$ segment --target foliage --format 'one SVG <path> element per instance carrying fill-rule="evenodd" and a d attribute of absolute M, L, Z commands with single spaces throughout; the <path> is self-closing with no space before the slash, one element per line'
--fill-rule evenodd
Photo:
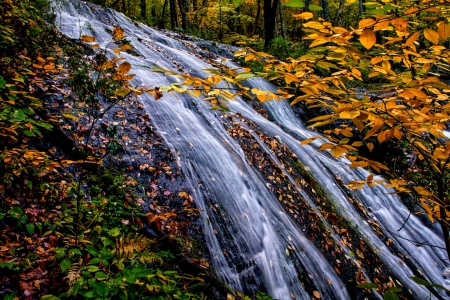
<path fill-rule="evenodd" d="M 32 298 L 53 299 L 68 298 L 105 298 L 138 299 L 143 298 L 204 299 L 204 275 L 179 274 L 174 258 L 181 252 L 160 250 L 159 240 L 144 235 L 145 226 L 154 226 L 174 235 L 182 233 L 164 227 L 182 228 L 182 224 L 175 221 L 176 214 L 157 207 L 159 214 L 146 215 L 139 209 L 143 201 L 135 193 L 135 180 L 100 164 L 105 156 L 119 151 L 122 146 L 116 140 L 118 133 L 116 127 L 106 127 L 107 143 L 104 149 L 93 144 L 97 121 L 110 109 L 133 92 L 139 95 L 140 91 L 129 85 L 131 65 L 118 57 L 106 57 L 106 49 L 99 49 L 94 64 L 85 64 L 80 54 L 86 49 L 57 35 L 53 29 L 45 25 L 43 9 L 48 8 L 47 1 L 21 2 L 0 1 L 0 48 L 9 50 L 0 52 L 0 167 L 3 172 L 0 177 L 0 222 L 2 229 L 0 240 L 0 266 L 2 290 L 0 296 L 5 299 Z M 63 129 L 76 131 L 72 136 L 78 143 L 78 152 L 65 152 L 48 137 Z M 132 47 L 123 42 L 123 30 L 115 28 L 113 34 L 115 55 Z M 82 35 L 82 40 L 96 49 L 95 38 Z M 65 50 L 70 53 L 69 70 L 65 68 Z M 100 98 L 107 99 L 108 105 L 100 112 Z M 55 98 L 45 101 L 44 93 Z M 186 201 L 191 203 L 192 199 L 185 193 Z M 71 87 L 65 85 L 69 75 Z"/>

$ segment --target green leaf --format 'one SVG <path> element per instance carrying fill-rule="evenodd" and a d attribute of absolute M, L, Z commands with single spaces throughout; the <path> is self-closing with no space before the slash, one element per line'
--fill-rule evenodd
<path fill-rule="evenodd" d="M 433 283 L 431 286 L 438 289 L 444 290 L 450 292 L 448 289 L 438 284 Z"/>
<path fill-rule="evenodd" d="M 86 249 L 89 253 L 90 254 L 94 256 L 98 256 L 99 254 L 97 250 L 91 245 L 87 245 L 86 248 Z"/>
<path fill-rule="evenodd" d="M 217 75 L 221 75 L 220 71 L 216 69 L 211 69 L 205 68 L 200 70 L 207 72 L 211 74 Z"/>
<path fill-rule="evenodd" d="M 374 9 L 376 10 L 372 10 L 368 12 L 371 15 L 384 15 L 386 14 L 384 10 L 382 9 Z"/>
<path fill-rule="evenodd" d="M 90 263 L 90 264 L 94 265 L 100 262 L 101 259 L 99 258 L 95 258 L 91 260 Z"/>
<path fill-rule="evenodd" d="M 4 300 L 12 300 L 16 297 L 17 293 L 17 291 L 14 291 L 14 292 L 10 294 L 5 296 Z"/>
<path fill-rule="evenodd" d="M 402 291 L 402 289 L 398 287 L 392 287 L 388 289 L 389 291 L 396 292 L 398 293 Z"/>
<path fill-rule="evenodd" d="M 291 0 L 287 2 L 283 5 L 289 7 L 298 7 L 300 8 L 305 7 L 305 3 L 303 1 L 299 0 Z"/>
<path fill-rule="evenodd" d="M 100 254 L 103 259 L 110 259 L 114 257 L 114 253 L 110 252 L 105 248 L 105 247 L 101 249 Z"/>
<path fill-rule="evenodd" d="M 80 249 L 76 248 L 73 248 L 69 250 L 69 256 L 72 256 L 76 254 L 82 256 L 82 251 L 81 253 Z"/>
<path fill-rule="evenodd" d="M 237 7 L 238 6 L 242 3 L 242 0 L 233 0 L 233 4 Z"/>
<path fill-rule="evenodd" d="M 312 11 L 319 11 L 324 9 L 320 6 L 312 4 L 309 5 L 309 10 Z"/>
<path fill-rule="evenodd" d="M 60 300 L 60 298 L 52 295 L 46 295 L 42 296 L 41 300 Z"/>
<path fill-rule="evenodd" d="M 399 300 L 398 296 L 395 293 L 388 290 L 388 291 L 385 292 L 384 297 L 383 299 L 386 300 Z"/>
<path fill-rule="evenodd" d="M 110 230 L 109 229 L 108 233 L 110 236 L 115 237 L 119 235 L 120 235 L 120 229 L 118 228 L 114 228 Z"/>
<path fill-rule="evenodd" d="M 83 278 L 79 278 L 72 287 L 71 292 L 70 292 L 72 296 L 75 296 L 82 287 L 83 285 Z"/>
<path fill-rule="evenodd" d="M 418 277 L 410 277 L 413 281 L 420 285 L 426 286 L 430 286 L 433 285 L 429 282 L 425 280 Z"/>
<path fill-rule="evenodd" d="M 36 113 L 30 108 L 25 108 L 21 110 L 27 115 L 33 115 Z"/>
<path fill-rule="evenodd" d="M 35 225 L 31 223 L 29 223 L 25 225 L 26 229 L 31 236 L 34 233 Z"/>
<path fill-rule="evenodd" d="M 16 262 L 5 262 L 0 264 L 0 268 L 4 268 L 6 267 L 10 270 L 11 270 L 15 263 Z"/>
<path fill-rule="evenodd" d="M 60 264 L 61 268 L 61 271 L 64 273 L 72 264 L 72 260 L 68 259 L 63 259 Z"/>
<path fill-rule="evenodd" d="M 374 283 L 368 282 L 367 283 L 361 284 L 358 285 L 358 288 L 367 288 L 371 289 L 373 288 L 378 289 L 379 287 L 380 286 Z"/>
<path fill-rule="evenodd" d="M 97 272 L 99 269 L 99 267 L 93 265 L 89 265 L 87 268 L 88 271 L 91 272 Z"/>
<path fill-rule="evenodd" d="M 99 280 L 103 280 L 108 278 L 108 276 L 103 272 L 98 272 L 95 274 L 95 278 Z"/>
<path fill-rule="evenodd" d="M 94 291 L 90 290 L 80 290 L 79 293 L 83 296 L 87 298 L 94 298 L 95 296 Z"/>
<path fill-rule="evenodd" d="M 239 75 L 235 77 L 235 80 L 239 81 L 244 80 L 251 78 L 255 76 L 253 73 L 240 73 Z"/>
<path fill-rule="evenodd" d="M 30 137 L 34 137 L 36 135 L 34 133 L 28 130 L 24 130 L 24 132 L 23 133 L 28 136 Z"/>
<path fill-rule="evenodd" d="M 383 8 L 384 11 L 395 10 L 399 7 L 389 4 L 388 5 L 384 5 Z"/>

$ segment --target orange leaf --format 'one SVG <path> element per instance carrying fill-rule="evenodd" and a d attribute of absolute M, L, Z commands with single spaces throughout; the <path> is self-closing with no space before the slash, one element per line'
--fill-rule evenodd
<path fill-rule="evenodd" d="M 390 25 L 390 21 L 388 20 L 386 21 L 382 21 L 378 23 L 377 22 L 374 26 L 374 30 L 373 28 L 374 31 L 378 31 L 383 29 L 389 26 Z"/>
<path fill-rule="evenodd" d="M 124 30 L 119 27 L 115 27 L 114 29 L 113 36 L 114 39 L 119 40 L 123 39 L 125 37 L 124 32 Z"/>
<path fill-rule="evenodd" d="M 303 19 L 307 20 L 313 18 L 313 13 L 309 12 L 305 12 L 298 14 L 294 14 L 293 17 L 297 19 Z"/>
<path fill-rule="evenodd" d="M 409 46 L 413 44 L 419 37 L 421 33 L 422 32 L 418 31 L 414 33 L 406 40 L 406 41 L 404 45 L 407 46 Z"/>
<path fill-rule="evenodd" d="M 127 73 L 131 68 L 131 64 L 127 62 L 123 62 L 118 68 L 118 70 L 117 70 L 120 75 L 123 75 Z"/>
<path fill-rule="evenodd" d="M 393 20 L 392 19 L 391 23 L 396 29 L 400 31 L 404 31 L 407 27 L 408 26 L 408 22 L 402 18 L 397 18 Z"/>
<path fill-rule="evenodd" d="M 376 41 L 376 37 L 373 31 L 369 29 L 365 29 L 361 35 L 360 37 L 360 41 L 363 46 L 368 50 L 373 47 L 374 44 L 375 46 Z"/>
<path fill-rule="evenodd" d="M 376 20 L 370 18 L 368 19 L 364 19 L 359 22 L 359 28 L 363 28 L 370 27 L 376 23 Z"/>
<path fill-rule="evenodd" d="M 439 23 L 438 28 L 438 33 L 441 39 L 443 40 L 447 40 L 450 35 L 450 25 L 443 21 Z"/>
<path fill-rule="evenodd" d="M 87 43 L 94 42 L 95 42 L 95 38 L 92 36 L 86 35 L 82 35 L 81 38 L 82 41 Z"/>
<path fill-rule="evenodd" d="M 431 42 L 432 43 L 436 45 L 439 43 L 439 34 L 435 31 L 431 29 L 427 28 L 425 29 L 424 30 L 424 34 L 425 38 Z"/>

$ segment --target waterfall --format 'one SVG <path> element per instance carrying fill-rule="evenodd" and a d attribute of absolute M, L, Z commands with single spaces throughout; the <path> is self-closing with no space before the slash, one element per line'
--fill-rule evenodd
<path fill-rule="evenodd" d="M 440 248 L 417 247 L 408 240 L 425 241 L 430 244 L 445 247 L 439 230 L 427 227 L 413 214 L 403 226 L 409 214 L 408 209 L 393 195 L 381 187 L 367 188 L 354 192 L 346 190 L 338 181 L 345 183 L 366 178 L 368 174 L 364 169 L 350 169 L 348 160 L 332 158 L 327 152 L 318 152 L 319 140 L 307 146 L 300 146 L 300 141 L 317 134 L 304 127 L 285 101 L 269 101 L 264 107 L 274 121 L 269 121 L 239 97 L 229 103 L 230 114 L 212 110 L 209 104 L 188 94 L 167 93 L 157 102 L 148 94 L 141 95 L 140 100 L 158 131 L 176 155 L 188 180 L 197 207 L 203 211 L 200 216 L 213 267 L 225 283 L 240 291 L 264 290 L 275 299 L 311 299 L 311 291 L 318 292 L 322 299 L 350 299 L 348 287 L 356 284 L 342 281 L 342 276 L 324 250 L 310 239 L 273 193 L 270 185 L 255 166 L 250 165 L 244 149 L 228 132 L 225 125 L 230 119 L 244 129 L 280 170 L 288 169 L 269 149 L 261 138 L 246 122 L 251 123 L 267 136 L 276 138 L 280 144 L 289 149 L 322 187 L 336 213 L 347 223 L 385 268 L 396 284 L 410 290 L 415 299 L 425 299 L 430 292 L 408 278 L 415 274 L 412 269 L 417 268 L 428 281 L 443 284 L 442 272 L 447 267 L 446 252 Z M 122 56 L 132 65 L 133 84 L 157 87 L 170 85 L 180 79 L 151 71 L 154 66 L 202 77 L 208 76 L 202 69 L 212 68 L 211 63 L 225 58 L 230 65 L 230 50 L 221 45 L 215 46 L 204 41 L 200 42 L 214 49 L 214 53 L 207 59 L 195 39 L 181 40 L 177 35 L 137 24 L 121 14 L 109 9 L 104 9 L 75 0 L 71 0 L 60 7 L 55 6 L 57 14 L 56 24 L 63 34 L 76 39 L 85 34 L 94 36 L 100 47 L 106 48 L 111 39 L 113 25 L 121 26 L 134 48 L 134 55 L 123 52 Z M 336 229 L 323 215 L 315 198 L 304 190 L 294 177 L 286 171 L 283 180 L 287 180 L 313 213 L 317 215 L 326 233 L 326 238 L 330 237 L 351 268 L 361 269 L 362 276 L 371 282 L 370 275 L 350 248 L 346 246 Z M 248 85 L 263 90 L 277 90 L 274 85 L 260 78 L 248 79 Z M 364 216 L 355 207 L 355 201 L 363 206 L 368 213 Z M 373 289 L 371 298 L 382 298 Z M 302 281 L 311 282 L 313 286 L 303 285 Z M 374 224 L 378 224 L 380 234 Z"/>

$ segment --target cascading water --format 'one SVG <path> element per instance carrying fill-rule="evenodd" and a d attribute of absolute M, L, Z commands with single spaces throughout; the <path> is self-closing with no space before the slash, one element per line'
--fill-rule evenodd
<path fill-rule="evenodd" d="M 187 94 L 177 95 L 170 93 L 157 102 L 148 94 L 141 95 L 140 99 L 160 134 L 174 150 L 192 189 L 197 207 L 202 210 L 203 231 L 209 248 L 213 267 L 224 281 L 237 290 L 245 291 L 264 290 L 275 299 L 310 299 L 311 290 L 317 291 L 323 299 L 350 299 L 346 284 L 319 247 L 312 242 L 285 211 L 267 183 L 255 167 L 250 166 L 243 150 L 222 125 L 225 115 L 212 109 L 200 98 L 195 98 Z M 264 104 L 275 122 L 267 120 L 239 98 L 229 103 L 230 110 L 255 124 L 267 135 L 276 137 L 298 158 L 325 190 L 338 214 L 347 221 L 365 243 L 389 270 L 392 275 L 418 299 L 426 298 L 430 292 L 408 279 L 414 274 L 411 268 L 418 268 L 427 280 L 442 284 L 442 272 L 447 265 L 445 251 L 439 248 L 417 247 L 407 240 L 424 241 L 444 248 L 440 235 L 425 226 L 412 214 L 399 234 L 405 238 L 400 238 L 395 234 L 408 216 L 408 210 L 396 197 L 380 187 L 355 192 L 351 195 L 369 211 L 368 217 L 380 225 L 384 238 L 376 232 L 354 207 L 345 189 L 335 181 L 337 176 L 345 183 L 367 177 L 367 173 L 361 169 L 350 169 L 347 161 L 334 159 L 326 153 L 316 151 L 319 141 L 307 146 L 300 146 L 299 141 L 317 134 L 304 128 L 285 101 Z M 57 9 L 56 22 L 62 33 L 72 38 L 80 38 L 81 34 L 93 35 L 100 46 L 105 48 L 112 38 L 109 33 L 113 25 L 121 26 L 138 55 L 121 54 L 133 67 L 133 84 L 158 87 L 170 85 L 178 79 L 149 71 L 154 66 L 202 77 L 208 76 L 201 69 L 212 67 L 194 42 L 181 42 L 174 37 L 143 25 L 137 25 L 119 13 L 87 5 L 82 2 L 72 0 Z M 321 216 L 322 223 L 330 237 L 343 249 L 351 264 L 359 266 L 359 262 L 341 242 L 339 235 L 321 214 L 312 196 L 304 192 L 293 177 L 286 173 L 286 177 L 314 211 Z M 264 90 L 274 90 L 275 86 L 262 79 L 252 78 L 247 85 Z M 255 133 L 254 138 L 280 169 L 285 169 Z M 300 273 L 306 273 L 314 287 L 303 287 Z M 397 249 L 396 253 L 385 243 L 388 238 Z M 369 275 L 362 269 L 362 275 L 370 281 Z M 224 46 L 219 52 L 228 53 Z M 374 298 L 381 297 L 373 290 Z M 246 126 L 236 118 L 236 122 Z"/>

